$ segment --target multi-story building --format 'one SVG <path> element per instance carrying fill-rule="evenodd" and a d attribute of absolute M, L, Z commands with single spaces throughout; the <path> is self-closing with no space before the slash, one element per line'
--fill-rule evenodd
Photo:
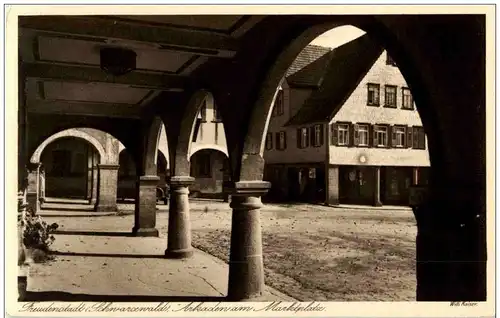
<path fill-rule="evenodd" d="M 264 157 L 266 162 L 265 179 L 272 182 L 272 188 L 266 199 L 299 200 L 336 204 L 340 203 L 363 204 L 408 204 L 409 188 L 412 184 L 425 184 L 430 164 L 428 154 L 425 134 L 410 91 L 401 73 L 393 61 L 382 48 L 373 52 L 372 58 L 361 59 L 357 53 L 362 42 L 371 41 L 366 35 L 326 53 L 300 69 L 289 72 L 278 92 L 268 130 Z"/>

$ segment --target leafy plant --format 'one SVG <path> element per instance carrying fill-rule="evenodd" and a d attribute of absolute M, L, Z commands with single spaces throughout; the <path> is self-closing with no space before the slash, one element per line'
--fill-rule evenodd
<path fill-rule="evenodd" d="M 23 227 L 23 244 L 28 248 L 38 249 L 47 252 L 49 251 L 49 246 L 54 242 L 55 238 L 52 234 L 58 227 L 58 223 L 47 224 L 40 216 L 35 214 L 32 210 L 28 208 L 27 212 L 23 216 L 21 224 Z"/>

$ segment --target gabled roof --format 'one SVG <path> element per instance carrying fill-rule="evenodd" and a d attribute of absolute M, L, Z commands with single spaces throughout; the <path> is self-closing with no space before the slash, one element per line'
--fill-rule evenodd
<path fill-rule="evenodd" d="M 291 87 L 318 87 L 321 83 L 323 77 L 330 62 L 332 53 L 328 52 L 316 60 L 307 65 L 300 70 L 286 78 L 287 83 Z"/>
<path fill-rule="evenodd" d="M 361 81 L 382 53 L 384 49 L 366 35 L 364 35 L 346 44 L 335 49 L 328 54 L 329 62 L 325 68 L 319 88 L 313 91 L 309 97 L 295 115 L 285 125 L 299 125 L 319 122 L 330 121 Z"/>
<path fill-rule="evenodd" d="M 301 51 L 292 64 L 288 69 L 285 76 L 287 77 L 297 72 L 326 54 L 332 50 L 330 48 L 314 45 L 308 45 Z"/>

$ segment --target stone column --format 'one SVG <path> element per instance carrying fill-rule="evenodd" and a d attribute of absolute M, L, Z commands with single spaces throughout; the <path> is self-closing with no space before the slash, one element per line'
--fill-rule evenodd
<path fill-rule="evenodd" d="M 186 258 L 192 256 L 193 252 L 191 244 L 191 229 L 189 213 L 189 201 L 188 197 L 189 191 L 188 186 L 194 182 L 194 178 L 187 176 L 173 176 L 170 180 L 170 189 L 171 193 L 170 198 L 169 214 L 168 233 L 168 247 L 165 253 L 167 257 L 174 258 Z"/>
<path fill-rule="evenodd" d="M 37 213 L 40 209 L 40 179 L 39 173 L 40 167 L 40 163 L 31 163 L 28 168 L 29 170 L 28 178 L 27 195 L 27 205 L 33 212 Z"/>
<path fill-rule="evenodd" d="M 92 167 L 92 174 L 91 193 L 90 203 L 91 205 L 95 205 L 97 204 L 98 194 L 98 186 L 99 180 L 98 176 L 99 176 L 98 172 L 98 168 L 97 165 Z"/>
<path fill-rule="evenodd" d="M 374 166 L 374 191 L 373 206 L 382 206 L 382 204 L 380 198 L 380 187 L 381 183 L 380 172 L 380 166 L 376 166 L 375 168 Z"/>
<path fill-rule="evenodd" d="M 242 181 L 234 183 L 231 202 L 230 206 L 233 210 L 232 219 L 229 269 L 228 300 L 235 301 L 249 300 L 261 296 L 264 290 L 264 271 L 262 249 L 262 240 L 260 218 L 260 209 L 263 205 L 260 197 L 266 193 L 271 188 L 271 183 L 263 181 Z"/>
<path fill-rule="evenodd" d="M 97 202 L 95 207 L 95 211 L 103 212 L 118 211 L 116 202 L 117 198 L 117 181 L 118 171 L 119 165 L 107 164 L 98 164 L 98 191 Z"/>
<path fill-rule="evenodd" d="M 87 195 L 87 199 L 89 199 L 89 202 L 92 202 L 93 194 L 93 188 L 92 190 L 93 184 L 93 165 L 94 167 L 93 160 L 93 154 L 91 150 L 90 149 L 87 153 Z"/>
<path fill-rule="evenodd" d="M 158 236 L 158 230 L 155 228 L 156 224 L 156 188 L 161 177 L 150 175 L 145 176 L 140 176 L 137 181 L 136 186 L 135 209 L 135 224 L 131 232 L 136 236 Z"/>
<path fill-rule="evenodd" d="M 45 202 L 45 171 L 43 167 L 43 165 L 39 170 L 39 180 L 40 196 L 39 200 L 41 204 Z"/>
<path fill-rule="evenodd" d="M 337 205 L 340 203 L 339 200 L 339 166 L 335 165 L 331 165 L 327 164 L 325 168 L 326 168 L 326 200 L 325 205 L 329 206 L 330 205 Z"/>

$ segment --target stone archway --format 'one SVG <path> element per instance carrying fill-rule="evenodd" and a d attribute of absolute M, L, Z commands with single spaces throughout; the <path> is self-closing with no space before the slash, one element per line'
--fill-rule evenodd
<path fill-rule="evenodd" d="M 485 109 L 484 90 L 484 23 L 473 17 L 464 19 L 453 17 L 445 22 L 431 18 L 426 21 L 428 25 L 422 28 L 418 17 L 402 20 L 387 18 L 332 17 L 310 21 L 282 33 L 289 36 L 295 32 L 295 37 L 279 51 L 275 58 L 270 57 L 268 72 L 255 90 L 256 97 L 252 105 L 243 145 L 236 143 L 230 145 L 233 157 L 238 157 L 234 173 L 235 181 L 232 206 L 234 211 L 233 216 L 230 265 L 229 294 L 236 299 L 245 299 L 258 295 L 262 289 L 257 282 L 263 286 L 263 267 L 259 257 L 261 250 L 258 208 L 262 206 L 259 198 L 267 189 L 269 185 L 261 181 L 264 163 L 262 152 L 272 101 L 282 76 L 297 54 L 313 38 L 331 27 L 334 20 L 361 28 L 386 49 L 399 67 L 415 97 L 419 112 L 428 140 L 428 147 L 431 164 L 431 177 L 427 199 L 421 206 L 414 210 L 418 228 L 417 243 L 417 300 L 486 300 L 485 187 L 485 144 L 477 141 L 484 141 L 484 113 Z M 471 63 L 465 68 L 460 67 L 462 58 L 470 59 Z M 455 277 L 461 277 L 460 288 L 455 288 L 454 281 Z M 241 250 L 252 250 L 253 256 L 241 254 Z M 471 76 L 478 84 L 473 86 L 468 85 Z M 455 127 L 470 127 L 478 129 L 473 131 Z M 416 34 L 418 39 L 410 38 L 407 34 Z M 252 244 L 252 249 L 246 245 L 249 240 Z M 430 277 L 439 277 L 439 283 Z"/>
<path fill-rule="evenodd" d="M 224 183 L 229 164 L 229 159 L 227 153 L 224 148 L 220 149 L 209 147 L 199 147 L 190 157 L 191 176 L 195 179 L 193 183 L 190 187 L 190 195 L 198 197 L 217 199 L 224 199 Z"/>
<path fill-rule="evenodd" d="M 46 147 L 51 143 L 61 138 L 70 137 L 82 139 L 86 141 L 92 145 L 96 150 L 99 155 L 100 161 L 102 164 L 108 163 L 108 157 L 105 150 L 103 146 L 96 138 L 85 132 L 81 131 L 77 129 L 68 129 L 63 131 L 56 133 L 43 141 L 36 149 L 32 155 L 30 159 L 30 163 L 35 164 L 40 162 L 41 155 Z"/>

